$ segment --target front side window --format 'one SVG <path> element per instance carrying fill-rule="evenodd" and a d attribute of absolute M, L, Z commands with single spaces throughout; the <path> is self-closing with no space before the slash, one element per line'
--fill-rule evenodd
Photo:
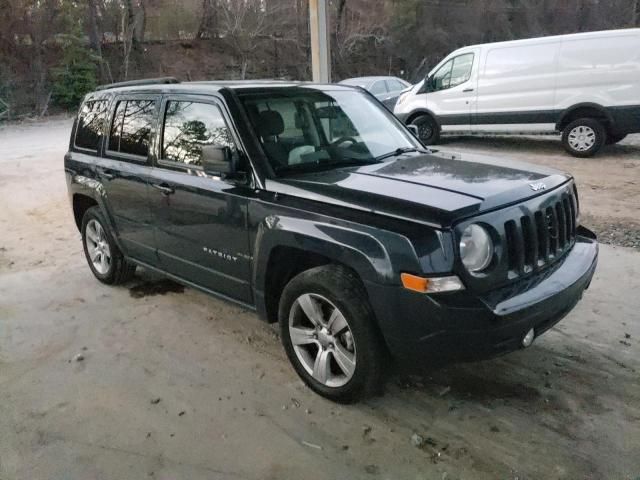
<path fill-rule="evenodd" d="M 457 56 L 447 62 L 439 68 L 433 76 L 431 82 L 431 91 L 436 91 L 448 89 L 459 85 L 470 79 L 473 62 L 474 54 L 470 53 Z"/>
<path fill-rule="evenodd" d="M 219 109 L 216 105 L 187 101 L 168 101 L 166 109 L 163 132 L 162 149 L 162 159 L 164 160 L 196 166 L 202 166 L 202 153 L 203 147 L 210 145 L 234 147 L 234 143 L 229 130 Z"/>
<path fill-rule="evenodd" d="M 113 121 L 111 128 L 108 147 L 109 151 L 144 157 L 147 157 L 151 140 L 152 131 L 155 120 L 155 100 L 124 100 L 117 103 Z"/>
<path fill-rule="evenodd" d="M 240 97 L 271 165 L 279 176 L 301 171 L 335 168 L 379 162 L 378 157 L 383 157 L 399 149 L 422 149 L 420 145 L 386 109 L 368 95 L 357 91 L 321 91 L 313 89 L 297 88 L 264 93 L 243 93 Z"/>
<path fill-rule="evenodd" d="M 107 105 L 107 101 L 102 100 L 98 101 L 90 101 L 85 103 L 82 107 L 79 114 L 74 145 L 78 148 L 85 149 L 97 152 L 101 136 L 105 126 L 107 113 L 106 109 Z"/>

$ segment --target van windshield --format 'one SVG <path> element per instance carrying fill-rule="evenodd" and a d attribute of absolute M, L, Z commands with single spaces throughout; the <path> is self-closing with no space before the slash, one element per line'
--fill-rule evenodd
<path fill-rule="evenodd" d="M 295 172 L 334 168 L 379 162 L 396 152 L 422 150 L 422 145 L 381 105 L 364 93 L 356 91 L 323 91 L 303 88 L 273 90 L 269 92 L 239 94 L 240 98 L 274 171 L 280 176 Z"/>

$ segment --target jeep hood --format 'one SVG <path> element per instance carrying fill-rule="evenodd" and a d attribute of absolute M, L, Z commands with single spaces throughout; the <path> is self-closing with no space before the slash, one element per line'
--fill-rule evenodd
<path fill-rule="evenodd" d="M 383 163 L 302 174 L 268 181 L 267 189 L 274 192 L 319 202 L 332 204 L 444 226 L 450 225 L 456 220 L 519 202 L 544 193 L 567 182 L 571 176 L 549 168 L 514 162 L 508 162 L 471 154 L 456 155 L 438 152 L 426 154 L 406 154 Z"/>

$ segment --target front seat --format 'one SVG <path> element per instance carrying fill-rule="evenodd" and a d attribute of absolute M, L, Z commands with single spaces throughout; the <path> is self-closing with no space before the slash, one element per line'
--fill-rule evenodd
<path fill-rule="evenodd" d="M 279 112 L 271 110 L 267 110 L 259 113 L 258 120 L 258 130 L 263 140 L 263 145 L 266 152 L 274 167 L 283 166 L 288 166 L 288 149 L 279 141 L 279 137 L 284 131 L 284 122 L 282 117 Z"/>

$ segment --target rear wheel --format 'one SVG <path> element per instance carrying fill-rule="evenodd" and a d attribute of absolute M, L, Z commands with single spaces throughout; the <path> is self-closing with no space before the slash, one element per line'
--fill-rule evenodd
<path fill-rule="evenodd" d="M 418 131 L 418 136 L 423 144 L 428 145 L 436 144 L 439 140 L 440 136 L 440 132 L 439 127 L 433 118 L 428 115 L 422 115 L 413 119 L 410 123 L 416 126 Z"/>
<path fill-rule="evenodd" d="M 623 140 L 623 139 L 627 137 L 627 134 L 616 134 L 618 135 L 608 134 L 606 144 L 608 145 L 615 144 Z"/>
<path fill-rule="evenodd" d="M 606 131 L 603 125 L 598 120 L 591 118 L 581 118 L 571 122 L 563 129 L 562 140 L 563 145 L 566 151 L 572 155 L 578 157 L 588 157 L 592 156 L 599 151 L 606 141 Z"/>
<path fill-rule="evenodd" d="M 81 231 L 84 251 L 89 267 L 96 278 L 106 284 L 118 284 L 129 280 L 135 272 L 135 265 L 129 263 L 124 257 L 106 227 L 107 224 L 99 207 L 95 206 L 87 209 L 83 217 Z"/>
<path fill-rule="evenodd" d="M 326 265 L 303 272 L 292 279 L 285 288 L 280 299 L 279 316 L 282 341 L 288 357 L 299 376 L 314 391 L 327 398 L 340 403 L 352 403 L 375 393 L 382 385 L 384 359 L 386 352 L 375 324 L 373 313 L 361 283 L 353 273 L 341 266 Z"/>

